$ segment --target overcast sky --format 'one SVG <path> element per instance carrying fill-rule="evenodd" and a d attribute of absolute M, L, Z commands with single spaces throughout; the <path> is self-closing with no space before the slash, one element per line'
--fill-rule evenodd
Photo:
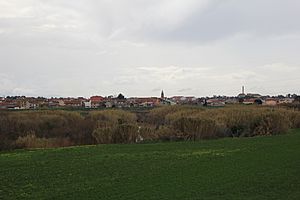
<path fill-rule="evenodd" d="M 240 92 L 242 84 L 246 86 L 246 92 L 275 95 L 276 94 L 300 93 L 300 0 L 127 0 L 0 0 L 0 96 L 13 95 L 42 96 L 77 96 L 106 95 L 122 93 L 126 96 L 158 96 L 163 88 L 166 96 L 181 95 L 203 96 L 220 95 L 236 95 Z"/>

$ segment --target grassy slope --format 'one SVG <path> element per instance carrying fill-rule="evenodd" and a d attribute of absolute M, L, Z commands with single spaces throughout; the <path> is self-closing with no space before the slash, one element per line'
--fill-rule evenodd
<path fill-rule="evenodd" d="M 148 144 L 132 145 L 105 145 L 43 150 L 4 152 L 0 153 L 0 199 L 132 199 L 242 199 L 300 199 L 300 130 L 295 130 L 287 135 L 236 139 L 223 139 L 210 141 L 196 142 Z"/>

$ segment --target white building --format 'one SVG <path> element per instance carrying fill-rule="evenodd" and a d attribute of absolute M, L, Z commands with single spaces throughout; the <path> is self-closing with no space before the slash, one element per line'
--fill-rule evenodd
<path fill-rule="evenodd" d="M 85 108 L 91 108 L 92 107 L 92 103 L 90 99 L 89 101 L 84 101 L 83 104 Z"/>

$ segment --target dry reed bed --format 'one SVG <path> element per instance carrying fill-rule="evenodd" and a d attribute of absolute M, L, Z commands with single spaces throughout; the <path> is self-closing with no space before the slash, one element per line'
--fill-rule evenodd
<path fill-rule="evenodd" d="M 214 109 L 207 109 L 196 107 L 172 106 L 153 109 L 144 117 L 144 121 L 140 122 L 135 114 L 129 111 L 117 110 L 109 110 L 85 112 L 55 111 L 34 111 L 12 112 L 0 112 L 0 149 L 23 148 L 36 148 L 53 147 L 88 144 L 109 143 L 132 143 L 144 141 L 171 140 L 195 140 L 225 137 L 239 137 L 243 136 L 248 137 L 260 135 L 271 135 L 283 133 L 292 128 L 300 128 L 300 112 L 296 111 L 278 108 L 258 107 L 247 106 L 229 107 Z"/>

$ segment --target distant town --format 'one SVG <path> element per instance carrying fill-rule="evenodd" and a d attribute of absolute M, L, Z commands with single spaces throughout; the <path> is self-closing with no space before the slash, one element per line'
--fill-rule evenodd
<path fill-rule="evenodd" d="M 288 104 L 299 103 L 300 96 L 296 94 L 292 94 L 273 96 L 263 96 L 259 94 L 249 93 L 245 93 L 244 85 L 241 92 L 236 96 L 218 96 L 206 97 L 184 96 L 177 96 L 167 97 L 164 95 L 164 91 L 161 91 L 160 97 L 130 97 L 126 98 L 122 93 L 116 96 L 91 96 L 90 98 L 78 97 L 66 97 L 68 98 L 60 97 L 61 98 L 53 97 L 50 98 L 40 97 L 12 96 L 0 97 L 0 109 L 5 110 L 33 109 L 62 108 L 85 109 L 112 108 L 150 107 L 154 107 L 166 105 L 195 105 L 202 106 L 221 107 L 229 104 L 244 104 L 249 105 L 253 104 L 270 106 L 274 106 Z"/>

